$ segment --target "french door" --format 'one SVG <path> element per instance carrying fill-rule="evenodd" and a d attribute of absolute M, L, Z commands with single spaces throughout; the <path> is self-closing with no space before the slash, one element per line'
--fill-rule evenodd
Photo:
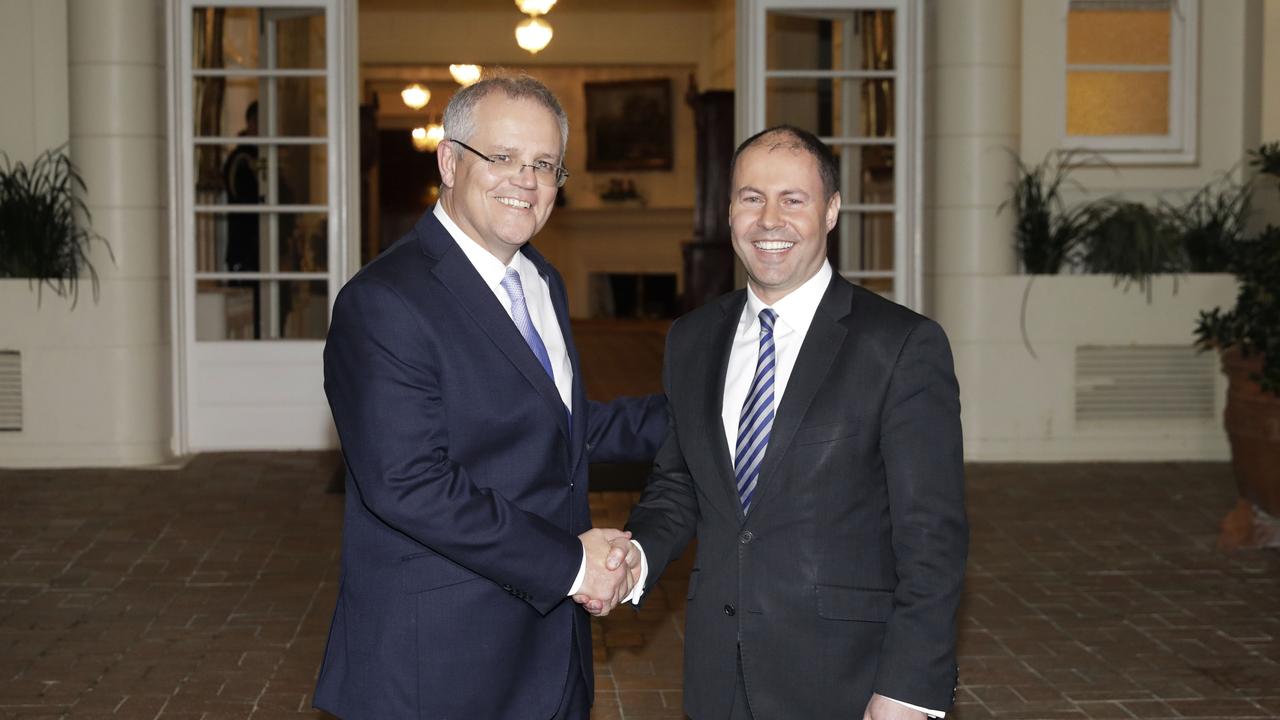
<path fill-rule="evenodd" d="M 840 162 L 841 217 L 830 241 L 833 267 L 845 277 L 915 309 L 921 308 L 921 103 L 922 43 L 920 3 L 910 0 L 738 0 L 738 134 L 740 140 L 774 125 L 790 124 L 815 133 L 832 148 Z"/>
<path fill-rule="evenodd" d="M 335 442 L 322 385 L 322 350 L 333 299 L 345 276 L 345 232 L 346 94 L 340 62 L 344 59 L 340 0 L 273 0 L 249 5 L 221 0 L 179 0 L 170 12 L 171 94 L 174 301 L 176 446 L 179 452 L 224 449 L 293 449 L 331 447 Z"/>

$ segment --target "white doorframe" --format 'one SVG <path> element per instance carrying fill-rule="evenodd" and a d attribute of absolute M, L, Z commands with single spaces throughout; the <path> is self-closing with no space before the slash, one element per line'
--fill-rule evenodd
<path fill-rule="evenodd" d="M 895 11 L 895 119 L 894 142 L 895 161 L 894 244 L 894 300 L 919 312 L 924 306 L 923 279 L 923 84 L 923 12 L 917 0 L 737 0 L 736 69 L 736 141 L 740 142 L 766 128 L 766 100 L 767 16 L 770 11 L 839 11 L 885 9 Z"/>
<path fill-rule="evenodd" d="M 170 306 L 172 409 L 172 451 L 177 455 L 216 449 L 304 449 L 336 446 L 319 373 L 323 340 L 196 342 L 195 192 L 192 43 L 192 20 L 194 8 L 319 9 L 325 13 L 325 41 L 326 201 L 315 208 L 327 214 L 327 251 L 324 272 L 288 275 L 289 279 L 322 280 L 327 285 L 326 324 L 338 289 L 352 275 L 349 238 L 358 231 L 359 213 L 350 206 L 358 196 L 358 181 L 354 169 L 358 161 L 358 109 L 355 104 L 358 72 L 356 0 L 179 0 L 166 4 L 169 149 Z M 246 422 L 283 429 L 280 437 L 247 435 L 248 440 L 213 441 L 193 429 L 192 414 L 196 401 L 194 386 L 210 365 L 258 365 L 278 377 L 289 377 L 291 367 L 305 368 L 306 378 L 305 402 L 273 409 Z M 305 415 L 304 427 L 290 427 L 291 417 Z M 266 271 L 257 275 L 271 279 L 277 275 Z"/>

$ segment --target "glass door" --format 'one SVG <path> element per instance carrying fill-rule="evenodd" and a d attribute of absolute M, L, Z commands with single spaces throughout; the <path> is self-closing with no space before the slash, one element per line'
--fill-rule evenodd
<path fill-rule="evenodd" d="M 178 226 L 175 248 L 180 281 L 178 334 L 183 339 L 179 410 L 188 450 L 326 447 L 333 443 L 323 392 L 321 354 L 332 301 L 342 279 L 343 251 L 339 221 L 343 201 L 342 182 L 341 83 L 336 82 L 335 0 L 281 1 L 250 5 L 184 0 L 175 14 L 175 92 L 180 97 L 175 119 Z"/>
<path fill-rule="evenodd" d="M 830 146 L 840 161 L 841 218 L 828 241 L 833 266 L 846 278 L 913 308 L 920 308 L 920 194 L 918 186 L 921 136 L 919 110 L 920 36 L 917 4 L 904 1 L 863 2 L 770 0 L 746 0 L 740 7 L 739 82 L 739 133 L 742 139 L 771 125 L 790 124 L 814 133 Z"/>

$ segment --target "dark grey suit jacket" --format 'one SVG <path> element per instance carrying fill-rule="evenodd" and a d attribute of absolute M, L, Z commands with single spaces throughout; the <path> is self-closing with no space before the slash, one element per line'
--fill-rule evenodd
<path fill-rule="evenodd" d="M 647 591 L 697 534 L 697 559 L 689 581 L 685 649 L 685 710 L 696 720 L 726 717 L 733 697 L 739 647 L 746 690 L 756 720 L 860 717 L 873 692 L 912 704 L 945 711 L 952 706 L 956 681 L 955 626 L 967 552 L 959 397 L 948 341 L 938 324 L 837 277 L 829 285 L 808 331 L 777 413 L 750 513 L 744 518 L 720 415 L 730 346 L 747 294 L 741 289 L 686 315 L 674 324 L 668 337 L 664 379 L 671 415 L 668 433 L 652 474 L 627 526 L 644 548 L 650 565 Z"/>

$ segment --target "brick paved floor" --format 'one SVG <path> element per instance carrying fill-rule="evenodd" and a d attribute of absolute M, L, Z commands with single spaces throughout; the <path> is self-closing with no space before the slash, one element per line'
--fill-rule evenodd
<path fill-rule="evenodd" d="M 320 718 L 308 705 L 336 589 L 341 497 L 324 494 L 336 456 L 318 453 L 201 455 L 181 470 L 0 471 L 0 718 Z M 1106 465 L 977 465 L 968 470 L 973 549 L 962 621 L 960 695 L 954 718 L 1280 718 L 1280 553 L 1259 551 L 1226 557 L 1213 549 L 1218 521 L 1234 501 L 1228 467 L 1220 464 L 1110 464 Z M 598 719 L 679 718 L 684 572 L 672 572 L 644 613 L 616 612 L 597 625 Z M 597 524 L 619 524 L 634 495 L 613 491 L 594 495 Z"/>

